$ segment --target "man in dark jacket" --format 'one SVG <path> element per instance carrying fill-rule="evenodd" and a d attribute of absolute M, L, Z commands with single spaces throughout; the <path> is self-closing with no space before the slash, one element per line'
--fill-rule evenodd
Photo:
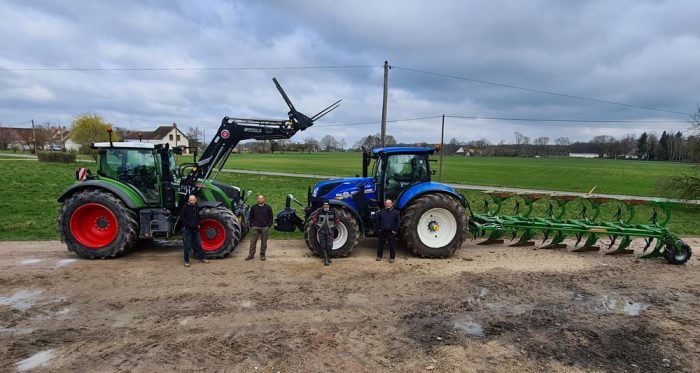
<path fill-rule="evenodd" d="M 377 213 L 378 235 L 378 247 L 376 260 L 379 261 L 383 258 L 383 251 L 385 242 L 387 242 L 390 250 L 390 258 L 389 262 L 393 263 L 395 259 L 395 238 L 400 226 L 400 213 L 395 209 L 393 209 L 393 202 L 388 198 L 385 202 L 385 209 L 381 210 Z"/>
<path fill-rule="evenodd" d="M 334 240 L 333 229 L 341 223 L 338 216 L 333 209 L 330 209 L 329 202 L 325 199 L 322 206 L 311 214 L 311 225 L 316 226 L 318 239 L 320 246 L 320 251 L 319 255 L 322 255 L 324 259 L 324 265 L 326 266 L 330 265 L 331 261 L 329 256 L 332 249 Z"/>
<path fill-rule="evenodd" d="M 261 261 L 266 261 L 266 256 L 268 232 L 269 227 L 271 227 L 273 223 L 273 212 L 271 207 L 265 203 L 265 199 L 263 195 L 259 195 L 257 198 L 257 204 L 251 207 L 249 213 L 249 218 L 251 233 L 251 238 L 249 251 L 249 255 L 244 260 L 249 260 L 253 259 L 256 251 L 256 245 L 259 237 L 261 241 L 260 256 Z"/>
<path fill-rule="evenodd" d="M 202 263 L 208 263 L 208 260 L 204 259 L 204 255 L 202 250 L 199 229 L 199 209 L 197 205 L 197 197 L 194 195 L 189 195 L 187 204 L 183 205 L 180 215 L 180 219 L 182 223 L 184 250 L 184 264 L 186 268 L 190 266 L 189 258 L 190 250 L 194 250 L 195 256 Z"/>

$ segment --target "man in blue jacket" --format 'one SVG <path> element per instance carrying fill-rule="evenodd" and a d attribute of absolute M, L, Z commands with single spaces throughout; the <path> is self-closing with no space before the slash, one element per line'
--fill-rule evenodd
<path fill-rule="evenodd" d="M 380 210 L 377 214 L 378 226 L 378 247 L 376 260 L 381 261 L 383 254 L 385 242 L 388 243 L 390 254 L 390 258 L 389 262 L 393 263 L 395 259 L 395 245 L 396 233 L 398 232 L 400 225 L 400 212 L 393 208 L 393 203 L 389 198 L 385 202 L 385 209 Z"/>

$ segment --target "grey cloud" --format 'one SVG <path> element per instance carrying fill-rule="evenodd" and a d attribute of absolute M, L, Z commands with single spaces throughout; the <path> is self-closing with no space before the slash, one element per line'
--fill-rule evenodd
<path fill-rule="evenodd" d="M 522 86 L 687 112 L 695 108 L 700 80 L 695 71 L 700 62 L 700 27 L 695 20 L 700 4 L 690 1 L 664 1 L 570 2 L 544 1 L 520 2 L 375 1 L 371 2 L 264 2 L 192 1 L 52 2 L 13 1 L 0 4 L 0 37 L 4 42 L 0 58 L 2 67 L 166 67 L 380 65 L 386 59 L 396 65 Z M 114 124 L 144 128 L 172 122 L 214 130 L 223 116 L 283 118 L 287 110 L 270 79 L 277 75 L 299 109 L 310 114 L 343 97 L 343 106 L 300 137 L 330 134 L 346 137 L 349 144 L 365 134 L 378 132 L 379 125 L 321 127 L 325 124 L 377 121 L 381 116 L 382 72 L 380 68 L 342 70 L 108 71 L 38 71 L 34 72 L 0 71 L 0 122 L 22 122 L 32 118 L 68 124 L 75 114 L 97 111 Z M 393 69 L 390 73 L 389 120 L 447 114 L 475 116 L 612 119 L 688 119 L 681 116 L 506 89 Z M 451 119 L 445 136 L 466 140 L 485 137 L 494 142 L 511 140 L 513 130 L 533 136 L 566 136 L 586 140 L 596 134 L 639 133 L 653 126 L 664 128 L 662 124 L 615 124 L 608 128 L 583 124 L 561 128 L 545 123 L 514 123 Z M 390 123 L 389 132 L 404 142 L 439 139 L 439 127 L 432 121 Z M 668 124 L 668 129 L 686 129 L 684 124 Z"/>

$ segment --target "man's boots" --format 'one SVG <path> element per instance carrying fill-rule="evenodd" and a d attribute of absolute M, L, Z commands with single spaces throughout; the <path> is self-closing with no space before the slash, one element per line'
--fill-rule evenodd
<path fill-rule="evenodd" d="M 323 249 L 324 260 L 324 264 L 325 266 L 329 266 L 330 264 L 330 260 L 328 255 L 328 251 L 324 250 Z"/>
<path fill-rule="evenodd" d="M 330 250 L 326 250 L 326 254 L 328 258 L 328 262 L 331 263 L 332 263 L 331 257 L 331 253 L 330 255 L 331 251 Z"/>

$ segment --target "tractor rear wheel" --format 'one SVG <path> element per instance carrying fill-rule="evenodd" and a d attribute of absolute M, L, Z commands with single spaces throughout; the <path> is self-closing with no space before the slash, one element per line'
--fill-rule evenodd
<path fill-rule="evenodd" d="M 448 195 L 435 193 L 421 196 L 414 200 L 402 212 L 400 237 L 414 254 L 424 258 L 443 258 L 451 256 L 457 248 L 461 246 L 467 235 L 467 225 L 465 211 L 462 205 L 454 198 Z"/>
<path fill-rule="evenodd" d="M 663 255 L 666 260 L 670 263 L 676 265 L 680 265 L 686 263 L 690 259 L 692 255 L 692 251 L 689 245 L 682 240 L 678 240 L 673 244 L 666 245 Z"/>
<path fill-rule="evenodd" d="M 359 225 L 354 216 L 348 211 L 342 208 L 333 208 L 340 221 L 339 225 L 333 229 L 334 240 L 330 256 L 336 258 L 346 257 L 352 251 L 359 241 L 359 233 L 360 235 Z M 318 235 L 318 230 L 316 226 L 312 224 L 309 217 L 305 224 L 304 235 L 307 246 L 316 255 L 322 256 Z"/>
<path fill-rule="evenodd" d="M 138 225 L 135 212 L 126 207 L 125 203 L 109 192 L 93 189 L 88 189 L 77 192 L 64 201 L 57 220 L 57 226 L 62 242 L 66 243 L 69 250 L 75 252 L 78 256 L 89 259 L 115 257 L 134 245 L 138 239 Z"/>
<path fill-rule="evenodd" d="M 223 258 L 232 252 L 235 247 L 241 239 L 241 227 L 232 211 L 224 207 L 214 207 L 212 208 L 202 208 L 200 211 L 200 237 L 202 249 L 205 258 Z"/>

